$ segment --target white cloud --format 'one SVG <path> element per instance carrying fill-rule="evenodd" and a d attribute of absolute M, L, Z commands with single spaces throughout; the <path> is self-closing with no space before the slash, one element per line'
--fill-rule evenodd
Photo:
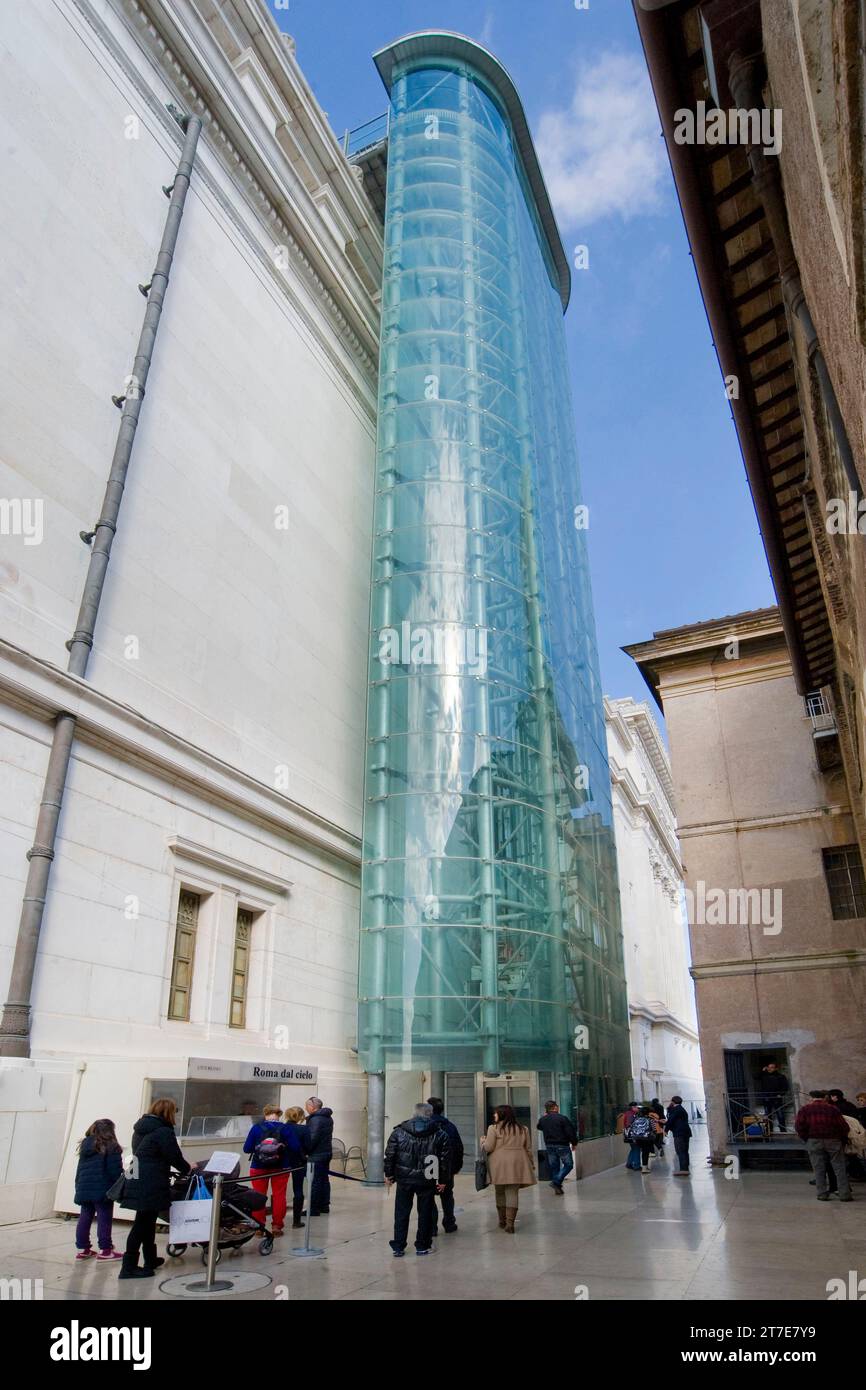
<path fill-rule="evenodd" d="M 483 25 L 479 38 L 479 42 L 485 47 L 491 49 L 493 42 L 494 18 L 494 14 L 492 10 L 488 9 L 485 14 Z"/>
<path fill-rule="evenodd" d="M 635 55 L 610 52 L 577 71 L 574 95 L 569 107 L 544 111 L 538 123 L 536 144 L 546 182 L 559 219 L 569 228 L 584 228 L 591 223 L 615 214 L 625 220 L 661 210 L 667 165 L 659 121 L 645 64 Z"/>

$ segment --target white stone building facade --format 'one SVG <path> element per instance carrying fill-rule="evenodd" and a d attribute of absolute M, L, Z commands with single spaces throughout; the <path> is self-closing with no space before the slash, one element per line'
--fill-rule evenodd
<path fill-rule="evenodd" d="M 670 763 L 662 737 L 646 703 L 605 697 L 605 715 L 611 779 L 629 1007 L 634 1093 L 637 1099 L 662 1098 L 666 1103 L 672 1094 L 680 1094 L 692 1114 L 705 1114 L 693 986 L 690 974 L 682 867 L 677 834 Z"/>
<path fill-rule="evenodd" d="M 94 1118 L 111 1116 L 123 1141 L 160 1082 L 183 1085 L 191 1058 L 230 1059 L 242 1069 L 264 1059 L 316 1070 L 316 1088 L 334 1108 L 337 1136 L 355 1145 L 364 1131 L 365 1081 L 355 1057 L 358 898 L 382 227 L 298 67 L 292 44 L 256 0 L 7 0 L 0 16 L 5 177 L 0 278 L 7 313 L 2 339 L 0 496 L 41 516 L 41 535 L 16 533 L 14 506 L 4 508 L 0 597 L 0 772 L 6 792 L 0 841 L 0 989 L 6 990 L 54 717 L 69 710 L 78 721 L 39 948 L 32 1000 L 31 1057 L 0 1059 L 0 1223 L 69 1208 L 75 1143 Z M 146 303 L 137 288 L 152 272 L 182 138 L 167 102 L 204 120 L 86 680 L 67 675 L 65 643 L 74 630 L 89 553 L 78 534 L 92 529 L 105 489 L 119 418 L 111 402 L 129 371 Z M 176 927 L 186 912 L 195 920 L 192 961 L 178 961 Z M 287 1104 L 308 1096 L 310 1083 L 283 1088 Z"/>

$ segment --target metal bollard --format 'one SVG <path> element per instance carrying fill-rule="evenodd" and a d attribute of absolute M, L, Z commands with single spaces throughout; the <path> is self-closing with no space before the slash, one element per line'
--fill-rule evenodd
<path fill-rule="evenodd" d="M 324 1248 L 310 1247 L 311 1207 L 311 1201 L 307 1198 L 311 1188 L 310 1177 L 311 1165 L 308 1161 L 305 1168 L 304 1189 L 304 1204 L 307 1210 L 304 1243 L 303 1247 L 295 1247 L 290 1251 L 291 1256 L 300 1258 L 311 1257 L 322 1257 L 325 1253 Z"/>
<path fill-rule="evenodd" d="M 214 1179 L 212 1211 L 206 1273 L 205 1281 L 197 1281 L 188 1285 L 189 1289 L 195 1292 L 225 1291 L 234 1287 L 231 1280 L 215 1280 L 215 1273 L 219 1234 L 221 1191 L 223 1180 L 223 1174 L 217 1174 Z"/>
<path fill-rule="evenodd" d="M 208 1288 L 213 1287 L 215 1277 L 216 1257 L 218 1248 L 219 1214 L 223 1177 L 221 1173 L 216 1175 L 213 1187 L 213 1199 L 211 1225 L 208 1253 L 206 1283 Z"/>

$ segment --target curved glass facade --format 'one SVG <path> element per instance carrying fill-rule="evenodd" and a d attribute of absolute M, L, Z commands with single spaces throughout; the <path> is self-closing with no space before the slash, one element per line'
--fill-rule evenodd
<path fill-rule="evenodd" d="M 631 1070 L 607 756 L 593 617 L 557 273 L 504 102 L 471 60 L 424 58 L 398 64 L 392 77 L 381 342 L 378 465 L 373 563 L 358 1050 L 368 1072 L 393 1067 L 500 1073 L 518 1069 L 553 1071 L 580 1105 L 586 1133 L 607 1130 L 602 1111 L 622 1098 Z"/>

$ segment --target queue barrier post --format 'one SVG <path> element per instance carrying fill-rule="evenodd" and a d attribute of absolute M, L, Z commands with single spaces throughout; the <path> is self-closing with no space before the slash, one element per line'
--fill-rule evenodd
<path fill-rule="evenodd" d="M 301 1258 L 314 1258 L 323 1257 L 325 1253 L 324 1249 L 310 1246 L 311 1208 L 311 1201 L 308 1194 L 311 1190 L 311 1184 L 310 1175 L 312 1164 L 308 1161 L 305 1166 L 304 1185 L 304 1203 L 307 1213 L 305 1227 L 304 1246 L 292 1248 L 290 1252 L 292 1257 Z"/>
<path fill-rule="evenodd" d="M 219 1292 L 233 1289 L 232 1280 L 216 1280 L 215 1275 L 218 1248 L 221 1194 L 223 1175 L 218 1173 L 214 1179 L 212 1201 L 211 1221 L 208 1248 L 206 1276 L 204 1280 L 191 1283 L 187 1286 L 191 1292 Z"/>

